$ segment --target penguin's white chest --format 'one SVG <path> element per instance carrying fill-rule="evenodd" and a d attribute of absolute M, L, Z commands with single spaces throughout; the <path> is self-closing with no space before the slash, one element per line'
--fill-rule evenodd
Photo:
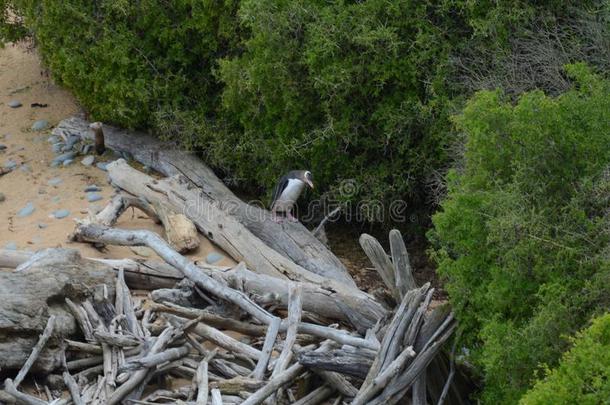
<path fill-rule="evenodd" d="M 303 190 L 305 183 L 298 179 L 289 179 L 288 183 L 276 201 L 274 207 L 276 210 L 281 212 L 290 211 L 296 202 Z"/>

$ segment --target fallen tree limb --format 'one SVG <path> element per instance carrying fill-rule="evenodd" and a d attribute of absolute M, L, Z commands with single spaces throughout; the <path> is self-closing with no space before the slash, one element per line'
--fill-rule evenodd
<path fill-rule="evenodd" d="M 223 206 L 258 239 L 275 251 L 311 272 L 339 281 L 353 287 L 356 285 L 344 266 L 335 255 L 300 223 L 294 222 L 280 224 L 274 221 L 270 212 L 257 206 L 247 204 L 235 196 L 196 155 L 162 142 L 157 138 L 141 133 L 123 130 L 106 125 L 104 125 L 105 146 L 119 152 L 127 152 L 141 163 L 167 176 L 181 175 L 193 184 L 205 190 L 200 199 L 202 203 Z M 77 117 L 73 117 L 62 121 L 53 129 L 53 134 L 61 136 L 63 134 L 77 134 L 86 139 L 94 139 L 94 134 L 89 129 L 89 123 Z M 216 229 L 208 229 L 212 233 L 216 233 Z M 259 270 L 255 265 L 251 268 Z M 243 261 L 240 257 L 236 261 Z M 179 209 L 175 212 L 184 212 Z"/>

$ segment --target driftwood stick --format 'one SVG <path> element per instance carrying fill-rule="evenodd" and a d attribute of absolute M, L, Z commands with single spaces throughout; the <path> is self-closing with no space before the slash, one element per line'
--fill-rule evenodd
<path fill-rule="evenodd" d="M 132 246 L 143 245 L 152 249 L 167 262 L 183 272 L 187 277 L 201 288 L 236 305 L 263 323 L 268 323 L 271 317 L 269 313 L 249 299 L 245 294 L 229 288 L 203 273 L 200 269 L 183 256 L 173 250 L 166 242 L 153 232 L 141 230 L 133 231 L 106 228 L 95 225 L 86 225 L 82 224 L 77 226 L 74 237 L 78 240 L 83 241 Z"/>
<path fill-rule="evenodd" d="M 265 325 L 257 325 L 223 317 L 205 310 L 194 308 L 183 307 L 179 305 L 171 303 L 161 303 L 150 302 L 148 305 L 151 310 L 158 312 L 170 313 L 184 318 L 193 319 L 200 317 L 202 322 L 211 326 L 221 329 L 231 330 L 243 334 L 251 336 L 265 336 Z"/>
<path fill-rule="evenodd" d="M 292 357 L 292 348 L 295 342 L 299 323 L 300 323 L 302 312 L 302 291 L 298 286 L 293 284 L 291 287 L 289 294 L 289 299 L 287 325 L 287 330 L 283 348 L 277 360 L 272 374 L 272 378 L 284 371 L 287 367 Z"/>
<path fill-rule="evenodd" d="M 361 388 L 357 395 L 351 403 L 353 405 L 362 405 L 367 404 L 370 399 L 378 392 L 383 389 L 388 382 L 402 370 L 407 360 L 413 358 L 416 354 L 411 346 L 409 346 L 402 351 L 399 356 L 394 359 L 378 376 L 374 378 L 371 384 Z"/>
<path fill-rule="evenodd" d="M 437 405 L 443 405 L 447 397 L 452 384 L 455 373 L 455 353 L 458 340 L 459 339 L 455 338 L 453 344 L 452 349 L 450 355 L 450 367 L 448 376 L 446 381 L 444 385 L 440 396 L 438 400 Z"/>
<path fill-rule="evenodd" d="M 197 229 L 192 221 L 183 214 L 174 212 L 171 208 L 166 205 L 162 204 L 158 201 L 153 201 L 153 205 L 164 227 L 166 238 L 170 246 L 180 253 L 184 253 L 195 249 L 199 246 L 200 242 Z"/>
<path fill-rule="evenodd" d="M 129 331 L 137 338 L 142 338 L 144 334 L 140 325 L 136 317 L 130 292 L 125 282 L 124 273 L 124 269 L 119 269 L 116 286 L 116 290 L 115 294 L 118 298 L 119 294 L 123 295 L 121 312 L 125 315 Z"/>
<path fill-rule="evenodd" d="M 196 405 L 206 405 L 208 398 L 208 365 L 216 353 L 216 351 L 212 351 L 203 358 L 198 367 L 196 373 L 195 380 L 197 384 L 197 390 Z"/>
<path fill-rule="evenodd" d="M 73 377 L 68 371 L 63 371 L 63 379 L 65 384 L 69 391 L 73 401 L 75 405 L 85 405 L 85 402 L 82 400 L 79 387 L 76 381 Z"/>
<path fill-rule="evenodd" d="M 222 397 L 219 389 L 215 388 L 214 387 L 211 391 L 211 401 L 212 405 L 222 405 L 223 403 Z"/>
<path fill-rule="evenodd" d="M 241 404 L 244 405 L 256 405 L 261 403 L 268 397 L 279 389 L 293 381 L 296 378 L 304 371 L 304 367 L 297 363 L 269 380 L 268 384 L 254 393 Z"/>
<path fill-rule="evenodd" d="M 101 346 L 94 344 L 80 342 L 68 339 L 64 339 L 64 341 L 67 345 L 68 349 L 73 349 L 71 350 L 79 351 L 92 354 L 101 354 L 102 352 Z"/>
<path fill-rule="evenodd" d="M 142 211 L 156 223 L 161 222 L 156 212 L 145 200 L 122 193 L 117 193 L 111 200 L 100 212 L 93 217 L 89 218 L 86 222 L 94 223 L 102 226 L 106 226 L 110 227 L 115 225 L 119 218 L 128 208 L 133 207 L 140 209 Z"/>
<path fill-rule="evenodd" d="M 226 349 L 231 352 L 242 354 L 247 357 L 256 360 L 260 359 L 261 352 L 253 347 L 243 343 L 222 332 L 217 329 L 202 323 L 198 323 L 190 330 L 194 333 L 208 340 L 218 346 Z M 182 324 L 185 320 L 171 315 L 170 314 L 169 319 L 173 324 Z"/>
<path fill-rule="evenodd" d="M 342 207 L 340 206 L 334 209 L 329 213 L 325 216 L 312 233 L 314 236 L 318 237 L 320 232 L 324 229 L 325 224 L 339 212 L 341 211 Z"/>
<path fill-rule="evenodd" d="M 317 388 L 306 395 L 300 399 L 293 403 L 293 405 L 316 405 L 321 403 L 327 399 L 333 394 L 334 390 L 328 385 L 324 385 Z"/>
<path fill-rule="evenodd" d="M 417 379 L 416 379 L 412 389 L 412 405 L 428 405 L 427 399 L 426 390 L 426 371 L 425 369 Z"/>
<path fill-rule="evenodd" d="M 377 271 L 396 302 L 400 302 L 401 296 L 396 285 L 395 270 L 393 265 L 385 251 L 377 239 L 367 234 L 362 234 L 359 239 L 360 244 L 365 253 Z"/>
<path fill-rule="evenodd" d="M 173 361 L 181 358 L 189 354 L 190 348 L 187 344 L 179 347 L 171 348 L 159 353 L 147 355 L 141 358 L 128 361 L 119 368 L 119 372 L 132 371 L 143 368 L 151 368 L 160 364 Z"/>
<path fill-rule="evenodd" d="M 366 376 L 374 360 L 359 353 L 348 352 L 342 349 L 337 349 L 326 352 L 318 352 L 310 351 L 302 352 L 297 355 L 298 361 L 305 366 L 317 370 L 321 370 L 334 371 L 339 373 L 364 379 Z"/>
<path fill-rule="evenodd" d="M 145 379 L 148 373 L 148 369 L 136 370 L 127 381 L 112 393 L 112 394 L 107 400 L 107 405 L 115 405 L 121 402 L 124 398 L 141 384 Z M 155 341 L 148 354 L 155 354 L 163 350 L 166 345 L 172 340 L 175 329 L 168 326 Z"/>
<path fill-rule="evenodd" d="M 257 380 L 262 380 L 264 376 L 278 333 L 280 328 L 281 320 L 280 318 L 274 317 L 268 327 L 268 329 L 263 345 L 262 350 L 262 354 L 259 359 L 253 373 L 253 378 Z"/>
<path fill-rule="evenodd" d="M 17 388 L 11 379 L 6 379 L 4 383 L 4 390 L 9 394 L 19 401 L 25 404 L 30 405 L 49 405 L 47 402 L 40 399 L 27 394 L 21 392 L 17 390 Z"/>
<path fill-rule="evenodd" d="M 395 272 L 396 286 L 402 298 L 409 290 L 417 288 L 417 286 L 413 276 L 412 268 L 410 263 L 409 257 L 401 232 L 395 229 L 390 231 L 389 235 L 390 247 Z"/>
<path fill-rule="evenodd" d="M 33 349 L 30 355 L 23 366 L 20 370 L 15 379 L 13 383 L 16 389 L 21 383 L 38 357 L 45 345 L 48 340 L 52 335 L 55 322 L 55 316 L 51 315 L 48 319 L 46 326 L 44 330 L 37 343 Z"/>

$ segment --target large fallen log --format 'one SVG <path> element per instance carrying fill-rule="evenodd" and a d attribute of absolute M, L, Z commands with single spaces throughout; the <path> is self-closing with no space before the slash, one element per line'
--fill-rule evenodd
<path fill-rule="evenodd" d="M 280 224 L 273 220 L 270 212 L 262 208 L 247 204 L 235 196 L 195 154 L 186 152 L 174 145 L 165 143 L 156 138 L 146 134 L 125 130 L 103 125 L 105 146 L 116 151 L 129 153 L 137 161 L 167 176 L 182 175 L 191 183 L 203 189 L 197 203 L 211 204 L 222 207 L 266 245 L 298 265 L 316 274 L 340 281 L 351 286 L 356 286 L 346 268 L 333 253 L 300 223 L 286 221 Z M 62 120 L 52 133 L 61 136 L 76 134 L 87 139 L 94 139 L 94 133 L 89 128 L 89 122 L 77 117 Z"/>
<path fill-rule="evenodd" d="M 96 286 L 104 284 L 108 285 L 111 294 L 115 276 L 114 271 L 108 266 L 81 258 L 77 251 L 61 249 L 51 249 L 41 251 L 21 264 L 18 271 L 0 273 L 0 369 L 18 369 L 24 364 L 38 340 L 38 336 L 45 328 L 49 316 L 54 315 L 56 320 L 52 336 L 31 367 L 33 371 L 49 371 L 60 365 L 58 337 L 74 335 L 77 331 L 74 319 L 63 305 L 64 298 L 79 300 L 90 295 L 92 290 Z"/>

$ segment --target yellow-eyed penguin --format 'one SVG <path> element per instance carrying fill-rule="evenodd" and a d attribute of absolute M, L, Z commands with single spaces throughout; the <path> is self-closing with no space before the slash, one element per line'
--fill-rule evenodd
<path fill-rule="evenodd" d="M 288 219 L 295 222 L 297 220 L 290 214 L 296 202 L 306 185 L 313 189 L 314 187 L 312 173 L 306 170 L 294 170 L 281 177 L 275 189 L 271 206 L 271 210 L 274 215 L 281 212 L 285 214 Z"/>

